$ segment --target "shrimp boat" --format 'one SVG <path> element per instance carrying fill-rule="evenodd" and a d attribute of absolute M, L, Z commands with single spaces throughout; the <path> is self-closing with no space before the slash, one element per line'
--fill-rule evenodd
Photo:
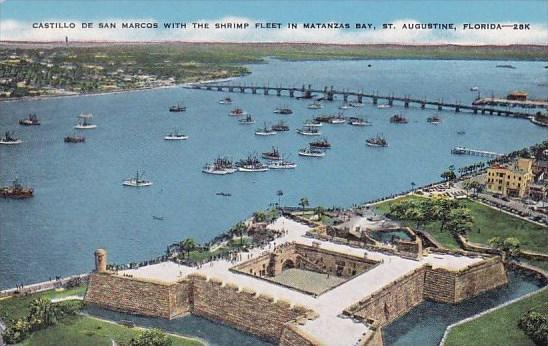
<path fill-rule="evenodd" d="M 185 140 L 189 137 L 179 132 L 175 129 L 174 131 L 164 137 L 164 140 Z"/>
<path fill-rule="evenodd" d="M 374 147 L 387 147 L 388 145 L 387 141 L 385 139 L 382 135 L 378 135 L 375 137 L 373 137 L 366 140 L 366 144 L 369 146 Z"/>
<path fill-rule="evenodd" d="M 255 131 L 255 135 L 260 136 L 268 136 L 275 135 L 278 133 L 271 128 L 267 128 L 266 123 L 265 123 L 263 128 L 258 129 Z"/>
<path fill-rule="evenodd" d="M 323 105 L 319 102 L 316 101 L 312 103 L 307 106 L 308 109 L 322 109 L 323 107 Z"/>
<path fill-rule="evenodd" d="M 85 142 L 85 138 L 84 136 L 80 136 L 73 134 L 75 135 L 65 136 L 64 138 L 64 142 L 67 143 L 81 143 Z"/>
<path fill-rule="evenodd" d="M 399 114 L 396 114 L 389 118 L 390 123 L 400 124 L 404 124 L 408 123 L 408 119 L 403 116 Z"/>
<path fill-rule="evenodd" d="M 186 106 L 180 106 L 180 104 L 176 104 L 178 105 L 171 106 L 169 109 L 169 112 L 181 112 L 186 111 Z"/>
<path fill-rule="evenodd" d="M 317 136 L 321 135 L 321 133 L 318 128 L 312 127 L 304 127 L 296 130 L 297 132 L 298 133 L 305 136 Z"/>
<path fill-rule="evenodd" d="M 457 131 L 458 136 L 459 135 L 463 135 L 467 133 L 463 130 L 461 130 Z"/>
<path fill-rule="evenodd" d="M 306 127 L 321 127 L 322 125 L 322 123 L 316 120 L 312 119 L 313 120 L 308 120 L 304 122 L 303 126 Z"/>
<path fill-rule="evenodd" d="M 380 109 L 391 108 L 391 105 L 389 104 L 381 104 L 377 105 L 377 109 L 378 108 Z"/>
<path fill-rule="evenodd" d="M 209 163 L 204 166 L 202 170 L 203 173 L 217 175 L 222 175 L 231 174 L 237 171 L 237 169 L 234 165 L 232 161 L 227 158 L 219 157 L 212 162 L 214 163 Z"/>
<path fill-rule="evenodd" d="M 230 97 L 226 97 L 222 99 L 217 103 L 222 104 L 228 105 L 232 104 L 232 99 Z"/>
<path fill-rule="evenodd" d="M 273 161 L 277 161 L 282 159 L 282 155 L 281 154 L 277 148 L 273 146 L 271 151 L 262 153 L 262 158 Z"/>
<path fill-rule="evenodd" d="M 347 123 L 353 126 L 362 126 L 360 127 L 367 126 L 372 126 L 372 123 L 371 123 L 363 118 L 359 117 L 350 117 Z"/>
<path fill-rule="evenodd" d="M 12 145 L 21 144 L 23 141 L 19 139 L 12 133 L 8 131 L 6 131 L 4 137 L 0 138 L 0 144 L 5 145 Z"/>
<path fill-rule="evenodd" d="M 249 114 L 241 108 L 237 107 L 239 108 L 235 108 L 229 112 L 229 115 L 232 116 L 243 116 Z"/>
<path fill-rule="evenodd" d="M 143 179 L 143 173 L 139 174 L 138 170 L 135 177 L 127 178 L 129 179 L 124 180 L 122 184 L 123 186 L 134 187 L 144 187 L 151 186 L 153 182 Z"/>
<path fill-rule="evenodd" d="M 241 160 L 235 165 L 238 167 L 238 171 L 243 172 L 264 172 L 269 170 L 268 166 L 264 164 L 258 159 L 256 155 L 250 155 L 245 159 Z"/>
<path fill-rule="evenodd" d="M 427 118 L 427 122 L 433 124 L 433 125 L 437 125 L 441 123 L 441 117 L 437 115 L 433 115 L 435 116 L 429 117 Z"/>
<path fill-rule="evenodd" d="M 33 189 L 29 187 L 26 187 L 20 184 L 17 178 L 15 178 L 11 186 L 0 187 L 0 195 L 5 198 L 20 199 L 28 198 L 33 197 Z"/>
<path fill-rule="evenodd" d="M 349 105 L 354 108 L 359 108 L 364 107 L 365 104 L 360 102 L 350 102 Z"/>
<path fill-rule="evenodd" d="M 286 106 L 282 106 L 284 107 L 279 107 L 274 110 L 274 113 L 284 115 L 288 115 L 293 114 L 293 111 L 289 108 Z"/>
<path fill-rule="evenodd" d="M 91 124 L 91 122 L 90 122 L 93 116 L 92 114 L 82 114 L 78 116 L 80 119 L 76 125 L 73 127 L 76 129 L 95 129 L 97 126 L 95 124 Z"/>
<path fill-rule="evenodd" d="M 295 169 L 297 165 L 294 163 L 286 160 L 282 158 L 282 159 L 277 161 L 273 161 L 268 164 L 268 168 L 273 169 Z"/>
<path fill-rule="evenodd" d="M 329 120 L 330 125 L 331 124 L 342 124 L 346 123 L 346 120 L 344 116 L 340 113 L 333 117 Z"/>
<path fill-rule="evenodd" d="M 282 120 L 283 121 L 281 121 L 277 123 L 272 126 L 272 130 L 279 132 L 289 131 L 290 129 L 288 125 Z"/>
<path fill-rule="evenodd" d="M 340 107 L 339 105 L 339 109 L 344 110 L 353 108 L 352 107 L 349 103 L 345 102 L 344 102 Z"/>
<path fill-rule="evenodd" d="M 40 125 L 40 122 L 36 115 L 37 114 L 30 114 L 29 113 L 28 118 L 19 120 L 19 124 L 25 126 Z"/>
<path fill-rule="evenodd" d="M 255 124 L 255 120 L 252 116 L 248 114 L 246 117 L 246 118 L 239 119 L 238 122 L 242 125 L 248 125 Z"/>
<path fill-rule="evenodd" d="M 331 144 L 328 141 L 325 137 L 309 143 L 309 147 L 311 148 L 318 149 L 329 149 L 331 148 Z"/>
<path fill-rule="evenodd" d="M 325 156 L 325 152 L 321 150 L 308 147 L 309 148 L 304 148 L 299 150 L 298 154 L 301 156 L 310 157 L 323 157 Z"/>

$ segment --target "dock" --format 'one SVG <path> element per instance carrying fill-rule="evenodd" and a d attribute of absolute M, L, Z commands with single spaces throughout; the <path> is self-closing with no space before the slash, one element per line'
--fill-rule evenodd
<path fill-rule="evenodd" d="M 488 97 L 490 98 L 478 98 L 471 104 L 481 106 L 489 105 L 490 106 L 514 107 L 531 108 L 539 108 L 548 109 L 548 100 L 511 100 L 504 98 Z"/>
<path fill-rule="evenodd" d="M 497 158 L 503 155 L 498 153 L 488 151 L 472 149 L 464 147 L 456 146 L 458 147 L 454 147 L 451 151 L 451 154 L 458 155 L 468 155 L 485 157 L 492 158 Z"/>
<path fill-rule="evenodd" d="M 337 97 L 342 97 L 343 101 L 348 102 L 350 98 L 361 104 L 364 99 L 370 99 L 372 104 L 376 105 L 382 102 L 392 106 L 396 103 L 402 104 L 405 108 L 414 105 L 424 109 L 428 106 L 440 111 L 445 110 L 452 110 L 457 113 L 464 111 L 471 112 L 475 114 L 484 114 L 526 119 L 534 115 L 528 112 L 475 105 L 467 105 L 458 103 L 446 102 L 442 100 L 431 100 L 414 98 L 410 96 L 381 95 L 363 92 L 364 91 L 352 91 L 347 89 L 337 90 L 332 86 L 319 89 L 315 89 L 310 85 L 299 87 L 269 86 L 247 85 L 220 84 L 214 83 L 195 83 L 185 85 L 184 88 L 222 92 L 259 94 L 266 95 L 287 96 L 298 99 L 315 99 L 321 101 L 333 101 Z"/>

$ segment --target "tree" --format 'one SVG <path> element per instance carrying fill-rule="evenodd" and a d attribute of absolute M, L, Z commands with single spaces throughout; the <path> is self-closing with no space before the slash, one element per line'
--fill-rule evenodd
<path fill-rule="evenodd" d="M 49 299 L 39 298 L 32 301 L 29 307 L 29 314 L 27 319 L 30 324 L 30 329 L 33 331 L 41 329 L 52 325 L 56 323 L 56 310 L 54 306 Z"/>
<path fill-rule="evenodd" d="M 303 209 L 304 209 L 309 206 L 309 203 L 308 198 L 304 197 L 302 197 L 299 202 L 299 204 L 302 208 Z"/>
<path fill-rule="evenodd" d="M 192 251 L 197 248 L 197 243 L 191 238 L 186 238 L 186 239 L 181 242 L 180 242 L 179 246 L 181 250 L 182 251 L 186 251 L 187 255 L 187 259 L 189 259 L 189 255 L 191 251 Z"/>
<path fill-rule="evenodd" d="M 433 201 L 432 211 L 432 215 L 433 219 L 440 221 L 440 232 L 442 232 L 449 218 L 450 213 L 453 209 L 457 208 L 458 204 L 455 200 L 445 199 L 441 199 Z"/>
<path fill-rule="evenodd" d="M 473 190 L 473 194 L 476 195 L 477 195 L 478 192 L 481 192 L 483 185 L 477 181 L 473 180 L 469 180 L 464 183 L 464 187 L 467 192 L 470 190 Z"/>
<path fill-rule="evenodd" d="M 446 170 L 448 171 L 444 171 L 441 175 L 441 178 L 445 180 L 446 181 L 448 181 L 456 179 L 456 174 L 451 170 Z"/>
<path fill-rule="evenodd" d="M 19 343 L 24 340 L 27 336 L 30 329 L 30 323 L 23 319 L 18 319 L 11 324 L 4 332 L 2 335 L 6 343 L 11 344 L 15 344 Z"/>
<path fill-rule="evenodd" d="M 132 339 L 130 343 L 131 346 L 171 346 L 172 342 L 170 338 L 164 333 L 158 329 L 149 329 L 142 332 L 136 339 Z"/>
<path fill-rule="evenodd" d="M 470 230 L 471 232 L 474 221 L 473 217 L 468 209 L 460 207 L 461 208 L 452 209 L 449 213 L 448 218 L 446 222 L 446 228 L 455 238 L 459 235 L 465 236 Z"/>
<path fill-rule="evenodd" d="M 278 206 L 281 206 L 281 198 L 284 194 L 282 190 L 278 190 L 276 193 L 276 194 L 278 197 Z"/>
<path fill-rule="evenodd" d="M 240 247 L 243 247 L 243 235 L 245 230 L 247 229 L 245 224 L 243 222 L 239 222 L 233 227 L 232 232 L 238 235 L 240 239 Z"/>
<path fill-rule="evenodd" d="M 548 312 L 544 311 L 527 311 L 521 318 L 518 325 L 537 345 L 548 345 Z"/>
<path fill-rule="evenodd" d="M 504 239 L 499 237 L 496 237 L 489 239 L 489 245 L 496 249 L 503 254 L 503 258 L 508 260 L 519 257 L 520 252 L 520 242 L 518 238 L 512 237 L 508 237 Z"/>

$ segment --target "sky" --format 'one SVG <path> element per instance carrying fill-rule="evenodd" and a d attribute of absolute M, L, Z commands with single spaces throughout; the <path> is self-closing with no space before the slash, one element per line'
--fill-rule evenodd
<path fill-rule="evenodd" d="M 169 40 L 176 41 L 286 42 L 355 43 L 387 43 L 432 44 L 446 43 L 463 44 L 548 44 L 548 0 L 450 1 L 423 0 L 391 1 L 331 1 L 327 0 L 289 1 L 250 0 L 246 1 L 214 0 L 161 1 L 144 0 L 122 1 L 106 0 L 0 0 L 0 41 L 62 41 L 67 35 L 71 40 L 88 41 L 156 41 Z M 514 30 L 510 27 L 499 30 L 464 30 L 464 24 L 477 24 L 492 23 L 508 24 L 521 23 L 530 24 L 530 30 Z M 402 25 L 419 23 L 453 23 L 457 30 L 405 30 Z M 216 23 L 249 23 L 250 27 L 246 29 L 227 29 L 221 30 L 192 28 L 191 22 L 209 23 L 211 28 Z M 304 29 L 302 23 L 323 23 L 332 22 L 350 24 L 351 29 Z M 121 27 L 123 22 L 158 23 L 159 29 L 125 29 Z M 32 28 L 35 23 L 74 23 L 74 29 L 57 28 L 52 29 Z M 255 29 L 255 23 L 281 23 L 282 29 Z M 187 23 L 186 29 L 164 29 L 163 23 L 182 22 Z M 355 23 L 371 23 L 376 29 L 355 29 Z M 107 22 L 116 23 L 116 29 L 99 29 L 98 24 Z M 383 23 L 395 23 L 395 29 L 381 29 Z M 81 24 L 93 21 L 94 28 L 82 29 Z M 299 24 L 297 29 L 285 28 L 289 22 Z"/>

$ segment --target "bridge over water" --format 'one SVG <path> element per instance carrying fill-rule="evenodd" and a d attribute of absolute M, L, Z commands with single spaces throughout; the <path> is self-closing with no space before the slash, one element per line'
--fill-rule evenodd
<path fill-rule="evenodd" d="M 407 96 L 384 95 L 372 94 L 360 91 L 353 91 L 346 89 L 339 90 L 326 86 L 322 89 L 314 89 L 310 84 L 299 87 L 268 86 L 246 85 L 240 85 L 209 83 L 198 83 L 185 85 L 186 88 L 224 92 L 233 92 L 257 94 L 283 96 L 287 96 L 299 99 L 313 99 L 329 101 L 333 101 L 337 97 L 341 97 L 346 103 L 351 98 L 360 104 L 365 99 L 370 99 L 376 106 L 380 100 L 391 106 L 397 103 L 402 104 L 406 109 L 411 105 L 418 106 L 424 110 L 427 106 L 432 106 L 439 111 L 446 109 L 453 110 L 457 113 L 463 111 L 485 114 L 518 118 L 530 118 L 533 114 L 521 111 L 508 110 L 491 107 L 483 107 L 476 105 L 466 105 L 458 103 L 445 102 L 442 100 L 436 100 L 420 99 Z"/>

